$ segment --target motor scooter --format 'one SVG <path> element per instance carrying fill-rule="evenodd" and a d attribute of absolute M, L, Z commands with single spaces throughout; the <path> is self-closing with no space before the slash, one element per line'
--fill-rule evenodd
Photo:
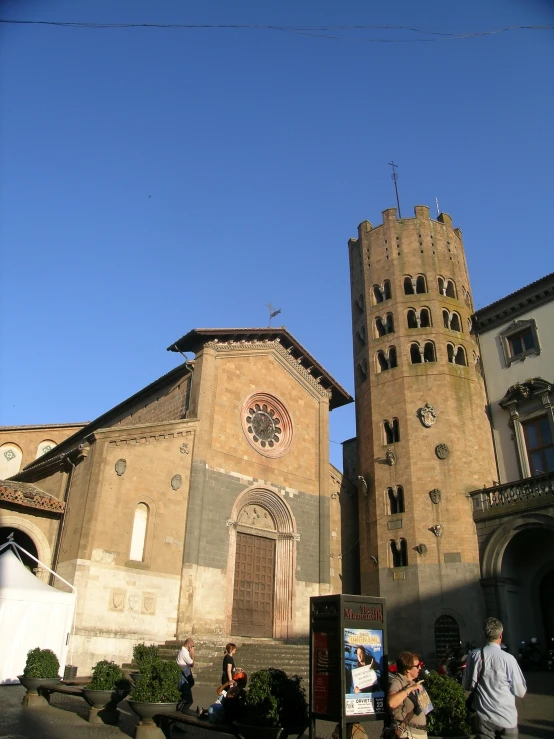
<path fill-rule="evenodd" d="M 534 637 L 527 642 L 523 641 L 521 642 L 518 654 L 518 661 L 522 670 L 540 670 L 542 663 L 542 656 L 539 647 L 538 639 Z"/>
<path fill-rule="evenodd" d="M 469 651 L 474 648 L 474 644 L 466 642 L 465 647 L 461 641 L 457 646 L 449 648 L 446 653 L 440 661 L 437 670 L 440 675 L 451 677 L 461 684 L 464 670 L 467 664 Z"/>

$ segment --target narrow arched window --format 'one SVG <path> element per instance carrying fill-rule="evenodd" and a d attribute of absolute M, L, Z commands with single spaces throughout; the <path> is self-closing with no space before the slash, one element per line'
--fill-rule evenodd
<path fill-rule="evenodd" d="M 466 355 L 465 350 L 462 346 L 458 346 L 455 357 L 455 364 L 463 366 L 467 366 L 467 359 Z"/>
<path fill-rule="evenodd" d="M 425 327 L 431 327 L 432 323 L 431 322 L 431 314 L 429 309 L 425 307 L 420 310 L 420 327 L 424 328 Z"/>
<path fill-rule="evenodd" d="M 462 330 L 461 322 L 460 317 L 458 313 L 454 312 L 451 317 L 450 324 L 450 329 L 454 331 L 461 332 Z"/>
<path fill-rule="evenodd" d="M 390 282 L 389 280 L 385 280 L 383 284 L 384 299 L 386 300 L 391 299 L 392 296 Z"/>
<path fill-rule="evenodd" d="M 451 343 L 447 344 L 447 358 L 449 363 L 454 363 L 455 348 Z"/>
<path fill-rule="evenodd" d="M 56 446 L 56 442 L 52 440 L 43 440 L 38 446 L 36 456 L 38 458 L 48 452 Z"/>
<path fill-rule="evenodd" d="M 448 280 L 446 286 L 446 296 L 452 298 L 456 298 L 456 295 L 455 284 L 452 280 Z"/>
<path fill-rule="evenodd" d="M 381 291 L 381 289 L 379 285 L 374 285 L 373 288 L 373 295 L 374 303 L 377 304 L 383 302 L 383 295 Z"/>
<path fill-rule="evenodd" d="M 444 328 L 449 329 L 450 327 L 450 315 L 448 310 L 444 309 L 443 308 L 442 312 Z"/>
<path fill-rule="evenodd" d="M 426 342 L 424 348 L 424 362 L 435 362 L 436 360 L 435 347 L 433 342 Z"/>
<path fill-rule="evenodd" d="M 425 276 L 423 275 L 418 275 L 416 282 L 416 293 L 418 294 L 422 294 L 427 292 L 426 281 Z"/>
<path fill-rule="evenodd" d="M 384 336 L 387 332 L 385 324 L 382 318 L 378 316 L 375 320 L 375 325 L 377 337 L 379 337 Z"/>
<path fill-rule="evenodd" d="M 389 368 L 393 368 L 397 367 L 397 356 L 395 347 L 390 347 L 389 350 L 388 358 L 389 360 L 388 365 L 389 363 Z"/>
<path fill-rule="evenodd" d="M 377 372 L 383 372 L 388 370 L 388 364 L 383 351 L 379 351 L 376 356 L 377 360 Z"/>
<path fill-rule="evenodd" d="M 418 328 L 418 321 L 417 314 L 415 309 L 409 309 L 407 315 L 407 325 L 409 329 L 413 329 Z"/>
<path fill-rule="evenodd" d="M 135 561 L 144 561 L 144 553 L 149 514 L 149 510 L 147 505 L 143 503 L 139 503 L 135 510 L 129 559 Z"/>
<path fill-rule="evenodd" d="M 444 278 L 439 276 L 438 279 L 438 288 L 439 292 L 442 296 L 446 294 L 445 289 L 445 283 Z"/>
<path fill-rule="evenodd" d="M 396 491 L 398 513 L 405 513 L 404 496 L 403 486 L 397 486 Z"/>
<path fill-rule="evenodd" d="M 394 418 L 392 421 L 386 420 L 383 423 L 385 444 L 389 445 L 400 441 L 399 426 L 398 419 Z"/>
<path fill-rule="evenodd" d="M 0 446 L 0 479 L 4 480 L 18 473 L 21 467 L 22 461 L 22 450 L 17 444 L 8 442 Z"/>
<path fill-rule="evenodd" d="M 394 321 L 393 314 L 391 313 L 387 313 L 385 320 L 385 325 L 386 333 L 393 333 L 394 331 Z"/>
<path fill-rule="evenodd" d="M 421 356 L 419 344 L 415 343 L 410 345 L 410 359 L 412 364 L 418 364 L 422 362 L 422 358 Z"/>
<path fill-rule="evenodd" d="M 435 622 L 434 628 L 435 636 L 435 646 L 437 658 L 442 658 L 449 650 L 458 648 L 460 644 L 460 630 L 457 622 L 452 616 L 446 615 L 441 615 Z"/>
<path fill-rule="evenodd" d="M 413 281 L 411 277 L 407 275 L 404 279 L 404 294 L 407 295 L 412 295 L 415 293 Z"/>
<path fill-rule="evenodd" d="M 405 539 L 400 539 L 399 542 L 392 540 L 390 542 L 390 546 L 392 557 L 392 566 L 396 568 L 396 567 L 400 567 L 407 566 L 407 543 Z"/>

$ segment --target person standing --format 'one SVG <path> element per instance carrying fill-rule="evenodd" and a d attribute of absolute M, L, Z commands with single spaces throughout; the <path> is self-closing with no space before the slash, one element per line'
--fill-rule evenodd
<path fill-rule="evenodd" d="M 484 631 L 487 644 L 481 649 L 470 652 L 462 680 L 462 685 L 465 690 L 474 691 L 473 706 L 475 713 L 475 739 L 514 739 L 518 736 L 517 715 L 515 697 L 524 698 L 527 688 L 525 679 L 515 658 L 501 648 L 503 625 L 498 619 L 491 617 L 485 620 Z"/>
<path fill-rule="evenodd" d="M 427 735 L 425 711 L 420 707 L 418 694 L 422 693 L 426 694 L 422 685 L 423 681 L 419 677 L 421 666 L 420 660 L 417 654 L 409 652 L 401 652 L 396 660 L 397 672 L 389 681 L 388 704 L 397 736 L 406 736 L 412 739 L 426 739 Z"/>
<path fill-rule="evenodd" d="M 222 670 L 221 685 L 228 682 L 231 683 L 233 680 L 233 675 L 235 668 L 234 655 L 237 649 L 235 643 L 228 643 L 225 648 L 225 654 L 223 660 Z"/>
<path fill-rule="evenodd" d="M 177 655 L 176 662 L 182 670 L 182 676 L 179 685 L 182 699 L 179 706 L 180 710 L 184 710 L 192 705 L 193 700 L 192 695 L 192 687 L 194 683 L 194 679 L 192 675 L 192 667 L 194 664 L 194 640 L 189 636 L 185 641 Z"/>

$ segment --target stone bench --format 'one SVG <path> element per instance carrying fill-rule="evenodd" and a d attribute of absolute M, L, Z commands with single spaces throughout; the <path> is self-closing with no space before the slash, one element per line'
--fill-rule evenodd
<path fill-rule="evenodd" d="M 229 734 L 240 739 L 240 735 L 235 727 L 222 723 L 212 723 L 205 719 L 200 719 L 196 714 L 188 713 L 182 713 L 177 711 L 171 713 L 154 715 L 155 723 L 163 733 L 166 739 L 170 739 L 171 726 L 175 723 L 180 723 L 218 733 Z"/>
<path fill-rule="evenodd" d="M 112 704 L 102 708 L 97 708 L 91 705 L 83 693 L 84 686 L 93 678 L 88 678 L 85 684 L 78 685 L 72 684 L 70 685 L 62 683 L 52 686 L 38 688 L 38 692 L 49 704 L 52 693 L 56 693 L 83 698 L 90 706 L 88 719 L 89 723 L 100 723 L 114 725 L 118 724 L 119 715 L 116 708 L 116 704 Z"/>

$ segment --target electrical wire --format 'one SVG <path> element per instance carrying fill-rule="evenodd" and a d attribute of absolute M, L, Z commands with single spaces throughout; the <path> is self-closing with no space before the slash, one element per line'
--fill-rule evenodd
<path fill-rule="evenodd" d="M 0 19 L 0 23 L 24 25 L 41 25 L 85 29 L 119 29 L 142 28 L 201 30 L 225 29 L 230 30 L 268 30 L 292 33 L 320 38 L 358 43 L 416 43 L 449 40 L 456 40 L 494 35 L 517 30 L 554 30 L 554 25 L 514 25 L 492 30 L 464 33 L 456 33 L 428 30 L 415 27 L 396 25 L 333 25 L 311 26 L 283 26 L 260 24 L 175 24 L 153 23 L 100 23 L 67 21 Z M 338 35 L 330 35 L 321 32 L 338 31 L 359 31 L 361 30 L 402 31 L 424 35 L 434 36 L 435 38 L 406 39 L 396 38 L 370 38 L 354 39 Z"/>

